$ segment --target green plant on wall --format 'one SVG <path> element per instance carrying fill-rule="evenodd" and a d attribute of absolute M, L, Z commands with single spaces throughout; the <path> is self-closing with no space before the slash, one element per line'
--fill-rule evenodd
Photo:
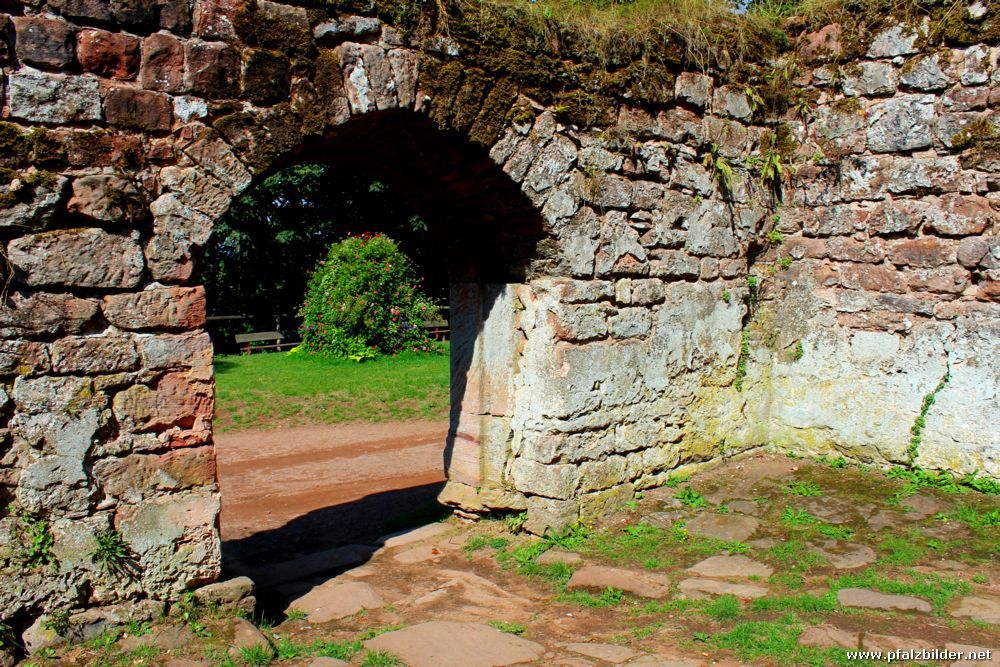
<path fill-rule="evenodd" d="M 718 143 L 712 142 L 710 145 L 709 150 L 703 158 L 703 166 L 709 170 L 712 178 L 722 189 L 724 193 L 728 193 L 732 191 L 733 170 L 726 158 L 721 155 Z"/>
<path fill-rule="evenodd" d="M 919 455 L 919 448 L 922 441 L 922 435 L 923 431 L 926 426 L 926 418 L 938 395 L 946 386 L 950 380 L 950 371 L 947 371 L 933 390 L 924 396 L 919 413 L 910 429 L 911 433 L 911 438 L 907 449 L 908 461 L 911 466 L 915 465 L 916 460 Z"/>
<path fill-rule="evenodd" d="M 129 546 L 120 533 L 110 528 L 96 536 L 97 546 L 90 555 L 91 561 L 106 573 L 115 577 L 133 579 L 139 574 L 139 568 L 136 559 Z"/>
<path fill-rule="evenodd" d="M 55 542 L 48 520 L 32 516 L 22 508 L 13 505 L 8 508 L 9 512 L 16 520 L 12 529 L 14 560 L 22 567 L 26 569 L 36 569 L 56 563 L 52 550 Z"/>

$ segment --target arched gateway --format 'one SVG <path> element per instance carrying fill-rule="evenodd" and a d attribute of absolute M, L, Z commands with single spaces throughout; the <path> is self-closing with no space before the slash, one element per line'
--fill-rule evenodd
<path fill-rule="evenodd" d="M 0 224 L 12 277 L 0 315 L 0 502 L 11 507 L 0 522 L 0 607 L 3 618 L 29 618 L 45 610 L 114 604 L 129 597 L 168 599 L 219 574 L 218 500 L 212 444 L 213 379 L 202 288 L 188 284 L 200 249 L 232 199 L 269 170 L 292 160 L 338 155 L 379 164 L 404 191 L 442 207 L 455 250 L 452 430 L 444 501 L 470 511 L 527 510 L 529 529 L 539 532 L 614 509 L 679 466 L 772 443 L 809 453 L 836 447 L 858 458 L 999 474 L 996 165 L 951 138 L 997 106 L 996 48 L 954 46 L 934 82 L 852 94 L 866 114 L 853 113 L 816 73 L 801 85 L 817 92 L 810 123 L 788 116 L 783 122 L 797 143 L 798 179 L 779 211 L 762 194 L 748 157 L 776 145 L 776 123 L 758 118 L 744 89 L 662 64 L 631 72 L 612 97 L 586 91 L 588 80 L 542 42 L 539 55 L 447 35 L 441 18 L 418 3 L 401 3 L 396 22 L 255 0 L 34 0 L 0 16 L 5 121 L 0 124 Z M 112 530 L 137 555 L 137 578 L 115 581 L 90 562 L 95 540 Z M 923 57 L 905 35 L 866 54 L 872 66 L 895 68 L 894 57 Z M 25 564 L 22 548 L 26 533 L 51 533 L 51 567 Z M 730 182 L 711 170 L 720 158 L 736 166 Z M 925 417 L 919 452 L 910 443 L 915 417 Z M 969 106 L 960 118 L 944 107 L 947 98 Z M 933 415 L 920 407 L 930 392 L 936 399 Z"/>

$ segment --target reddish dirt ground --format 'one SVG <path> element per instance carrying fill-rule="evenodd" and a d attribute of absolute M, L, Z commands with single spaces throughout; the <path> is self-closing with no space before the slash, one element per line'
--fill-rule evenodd
<path fill-rule="evenodd" d="M 270 430 L 233 431 L 220 434 L 215 437 L 222 499 L 221 529 L 224 541 L 238 541 L 260 533 L 279 530 L 305 517 L 328 509 L 355 504 L 365 498 L 393 496 L 393 492 L 418 488 L 430 488 L 444 481 L 443 458 L 448 425 L 447 421 L 415 421 L 410 422 L 319 425 Z"/>

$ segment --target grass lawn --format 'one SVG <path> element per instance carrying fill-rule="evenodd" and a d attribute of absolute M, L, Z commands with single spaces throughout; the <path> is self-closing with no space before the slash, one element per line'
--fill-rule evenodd
<path fill-rule="evenodd" d="M 217 389 L 215 427 L 217 431 L 250 428 L 270 428 L 321 423 L 426 419 L 443 419 L 447 417 L 449 401 L 449 357 L 447 353 L 435 355 L 404 353 L 363 363 L 279 352 L 239 356 L 220 355 L 215 358 Z"/>

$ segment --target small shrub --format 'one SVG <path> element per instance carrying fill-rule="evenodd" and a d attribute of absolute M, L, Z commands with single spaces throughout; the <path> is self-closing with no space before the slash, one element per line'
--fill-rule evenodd
<path fill-rule="evenodd" d="M 90 556 L 92 562 L 108 574 L 115 577 L 133 579 L 139 574 L 139 568 L 134 555 L 129 546 L 118 531 L 111 529 L 96 535 L 97 546 Z"/>
<path fill-rule="evenodd" d="M 788 493 L 798 496 L 809 497 L 817 497 L 823 495 L 819 486 L 814 482 L 810 480 L 801 481 L 795 480 L 788 483 L 787 488 Z"/>
<path fill-rule="evenodd" d="M 429 351 L 436 349 L 433 342 L 422 327 L 423 322 L 437 317 L 437 308 L 421 291 L 410 260 L 401 252 L 395 242 L 383 235 L 365 235 L 346 239 L 331 246 L 325 260 L 321 261 L 310 279 L 305 302 L 301 309 L 303 344 L 310 351 L 361 361 L 381 353 L 390 354 L 404 350 Z"/>
<path fill-rule="evenodd" d="M 707 502 L 701 494 L 693 490 L 690 486 L 686 486 L 678 493 L 675 496 L 681 503 L 692 508 L 702 508 L 707 507 Z"/>

